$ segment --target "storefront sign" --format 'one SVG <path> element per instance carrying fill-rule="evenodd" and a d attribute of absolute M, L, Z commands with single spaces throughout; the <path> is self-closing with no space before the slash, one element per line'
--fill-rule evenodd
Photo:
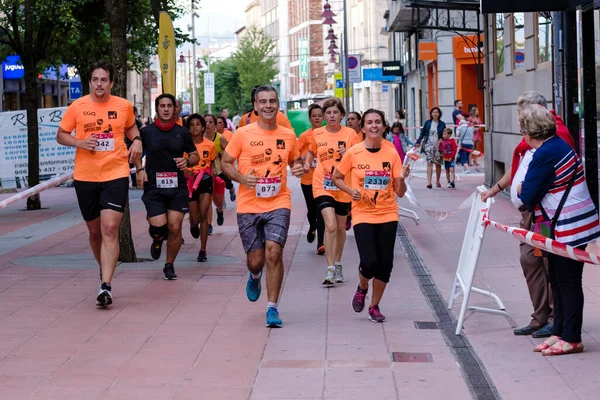
<path fill-rule="evenodd" d="M 403 76 L 404 74 L 404 70 L 402 64 L 401 66 L 401 61 L 389 61 L 385 62 L 382 62 L 382 75 L 385 76 Z"/>
<path fill-rule="evenodd" d="M 26 110 L 0 113 L 0 170 L 4 171 L 1 179 L 6 179 L 9 175 L 13 180 L 26 177 L 28 172 L 27 118 Z M 56 141 L 56 134 L 66 107 L 38 109 L 39 139 L 39 170 L 40 176 L 49 176 L 71 172 L 74 166 L 75 148 L 59 145 Z"/>
<path fill-rule="evenodd" d="M 12 56 L 7 56 L 5 60 L 2 65 L 3 78 L 7 80 L 13 80 L 11 79 L 19 80 L 24 77 L 24 68 L 22 64 L 18 55 L 14 55 Z"/>
<path fill-rule="evenodd" d="M 402 82 L 403 77 L 401 76 L 395 77 L 397 76 L 384 76 L 382 68 L 363 68 L 363 81 L 379 81 L 398 82 Z"/>
<path fill-rule="evenodd" d="M 433 61 L 437 60 L 437 42 L 419 42 L 419 60 L 424 61 Z"/>
<path fill-rule="evenodd" d="M 481 9 L 482 13 L 501 13 L 524 12 L 558 11 L 563 11 L 569 9 L 573 9 L 581 5 L 585 5 L 594 3 L 594 0 L 529 0 L 525 1 L 521 0 L 481 0 Z"/>
<path fill-rule="evenodd" d="M 452 42 L 453 40 L 453 54 L 455 59 L 458 59 L 478 57 L 478 52 L 482 59 L 484 56 L 483 39 L 481 35 L 478 40 L 476 35 L 461 37 L 463 36 L 454 36 Z"/>
<path fill-rule="evenodd" d="M 309 43 L 307 38 L 300 38 L 298 42 L 299 60 L 299 79 L 308 79 L 309 75 Z"/>

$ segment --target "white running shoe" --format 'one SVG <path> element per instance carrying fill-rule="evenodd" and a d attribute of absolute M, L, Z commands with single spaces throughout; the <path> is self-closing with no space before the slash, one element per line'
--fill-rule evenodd
<path fill-rule="evenodd" d="M 105 283 L 100 283 L 98 290 L 97 303 L 95 304 L 99 307 L 107 308 L 106 307 L 112 304 L 112 290 L 111 286 Z"/>
<path fill-rule="evenodd" d="M 336 270 L 335 267 L 331 266 L 327 268 L 326 276 L 323 282 L 321 283 L 325 286 L 333 286 L 335 283 L 335 274 Z"/>
<path fill-rule="evenodd" d="M 336 265 L 335 268 L 335 273 L 334 275 L 335 283 L 344 283 L 344 279 L 341 265 Z"/>

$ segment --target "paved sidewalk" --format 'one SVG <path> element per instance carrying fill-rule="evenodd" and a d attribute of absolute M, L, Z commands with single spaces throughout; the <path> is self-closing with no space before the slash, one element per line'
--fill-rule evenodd
<path fill-rule="evenodd" d="M 556 395 L 566 398 L 595 398 L 600 387 L 595 377 L 600 321 L 597 311 L 600 280 L 596 267 L 586 268 L 585 353 L 551 359 L 530 352 L 535 342 L 529 338 L 516 338 L 504 318 L 477 313 L 466 321 L 464 333 L 492 380 L 486 391 L 465 379 L 478 364 L 461 369 L 463 352 L 450 347 L 441 329 L 417 329 L 415 322 L 436 322 L 436 317 L 398 240 L 395 268 L 380 308 L 389 320 L 383 324 L 370 323 L 365 312 L 356 315 L 349 305 L 357 284 L 356 269 L 358 256 L 353 235 L 350 230 L 343 259 L 346 283 L 327 290 L 319 286 L 325 271 L 325 258 L 315 254 L 315 246 L 306 242 L 305 206 L 297 179 L 291 179 L 293 194 L 292 225 L 284 256 L 286 272 L 280 307 L 284 329 L 265 329 L 266 294 L 256 303 L 250 303 L 245 296 L 246 267 L 232 203 L 225 213 L 225 222 L 208 241 L 208 263 L 195 263 L 199 245 L 184 222 L 185 243 L 176 264 L 178 281 L 164 281 L 161 261 L 119 266 L 114 282 L 115 304 L 108 310 L 96 310 L 95 299 L 98 275 L 72 188 L 56 188 L 43 193 L 42 201 L 47 210 L 25 212 L 17 205 L 0 212 L 0 399 L 414 399 L 456 399 L 481 398 L 534 399 Z M 413 190 L 423 209 L 416 209 L 421 219 L 418 226 L 408 219 L 402 224 L 444 298 L 448 298 L 469 210 L 460 211 L 439 222 L 428 217 L 456 209 L 483 180 L 481 175 L 462 176 L 457 189 L 426 189 L 422 178 L 412 179 Z M 518 323 L 527 323 L 530 305 L 518 260 L 517 242 L 500 232 L 487 232 L 477 274 L 477 285 L 496 291 Z M 150 241 L 139 191 L 130 192 L 134 239 L 139 257 L 148 258 Z M 499 198 L 492 210 L 492 218 L 514 225 L 519 217 L 506 198 Z M 472 296 L 472 304 L 489 305 L 488 299 Z"/>

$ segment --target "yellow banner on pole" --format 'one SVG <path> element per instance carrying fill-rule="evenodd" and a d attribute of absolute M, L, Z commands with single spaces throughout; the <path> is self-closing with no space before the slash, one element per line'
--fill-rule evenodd
<path fill-rule="evenodd" d="M 345 98 L 345 91 L 343 78 L 343 74 L 341 73 L 335 73 L 334 76 L 334 94 L 336 98 L 341 98 L 339 99 Z M 352 96 L 352 86 L 350 89 L 349 95 Z"/>
<path fill-rule="evenodd" d="M 159 33 L 158 54 L 160 65 L 162 81 L 162 87 L 163 93 L 166 93 L 176 95 L 176 47 L 172 20 L 167 12 L 160 12 L 159 23 Z"/>

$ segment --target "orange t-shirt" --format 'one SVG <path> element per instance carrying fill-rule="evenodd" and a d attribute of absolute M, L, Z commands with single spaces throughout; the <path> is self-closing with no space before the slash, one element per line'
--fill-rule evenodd
<path fill-rule="evenodd" d="M 348 149 L 357 143 L 358 137 L 353 129 L 341 126 L 340 130 L 334 133 L 328 132 L 326 127 L 319 128 L 313 131 L 313 135 L 309 149 L 317 159 L 317 165 L 313 177 L 313 194 L 315 198 L 322 196 L 332 196 L 336 201 L 347 203 L 351 202 L 351 196 L 338 188 L 333 183 L 332 179 L 333 172 L 342 158 L 339 149 L 344 148 Z"/>
<path fill-rule="evenodd" d="M 373 153 L 368 151 L 362 142 L 348 150 L 336 169 L 346 177 L 345 182 L 350 176 L 350 187 L 361 191 L 363 198 L 359 201 L 352 201 L 352 218 L 354 224 L 365 223 L 377 224 L 389 222 L 398 221 L 398 207 L 393 186 L 393 179 L 401 177 L 402 163 L 395 147 L 383 145 L 378 152 Z"/>
<path fill-rule="evenodd" d="M 249 112 L 251 113 L 244 114 L 240 120 L 239 127 L 242 127 L 258 121 L 258 116 L 253 112 Z M 292 129 L 291 123 L 284 113 L 278 112 L 276 117 L 276 121 L 278 125 L 291 129 Z"/>
<path fill-rule="evenodd" d="M 274 131 L 264 130 L 256 124 L 252 124 L 239 129 L 227 146 L 225 152 L 238 161 L 238 169 L 241 174 L 245 175 L 254 170 L 254 176 L 265 179 L 255 190 L 240 184 L 237 202 L 237 212 L 255 214 L 268 212 L 283 208 L 291 209 L 291 198 L 290 191 L 287 187 L 287 168 L 290 161 L 299 157 L 295 133 L 290 129 L 279 126 Z"/>
<path fill-rule="evenodd" d="M 233 134 L 230 130 L 225 129 L 221 135 L 225 137 L 225 138 L 228 142 L 231 141 Z"/>
<path fill-rule="evenodd" d="M 183 126 L 183 119 L 180 117 L 178 117 L 178 120 L 176 122 L 178 125 Z"/>
<path fill-rule="evenodd" d="M 310 128 L 299 136 L 297 141 L 300 154 L 301 157 L 304 158 L 308 152 L 313 136 L 313 130 L 314 129 Z M 304 174 L 301 179 L 301 184 L 308 185 L 313 185 L 313 177 L 316 164 L 316 158 L 315 158 L 309 171 L 309 172 Z"/>
<path fill-rule="evenodd" d="M 75 156 L 74 179 L 79 181 L 98 182 L 105 182 L 121 178 L 129 177 L 128 151 L 125 142 L 125 131 L 135 125 L 135 118 L 132 104 L 125 99 L 112 95 L 107 102 L 94 102 L 89 95 L 76 100 L 66 110 L 60 123 L 60 128 L 68 132 L 75 130 L 75 137 L 80 140 L 84 140 L 93 134 L 97 135 L 98 143 L 95 151 L 91 151 L 77 148 Z"/>
<path fill-rule="evenodd" d="M 200 159 L 199 163 L 192 167 L 187 169 L 195 173 L 199 171 L 209 169 L 211 165 L 211 161 L 215 160 L 217 156 L 216 147 L 212 141 L 205 139 L 200 143 L 195 143 L 196 148 Z M 183 156 L 187 158 L 187 154 Z"/>

